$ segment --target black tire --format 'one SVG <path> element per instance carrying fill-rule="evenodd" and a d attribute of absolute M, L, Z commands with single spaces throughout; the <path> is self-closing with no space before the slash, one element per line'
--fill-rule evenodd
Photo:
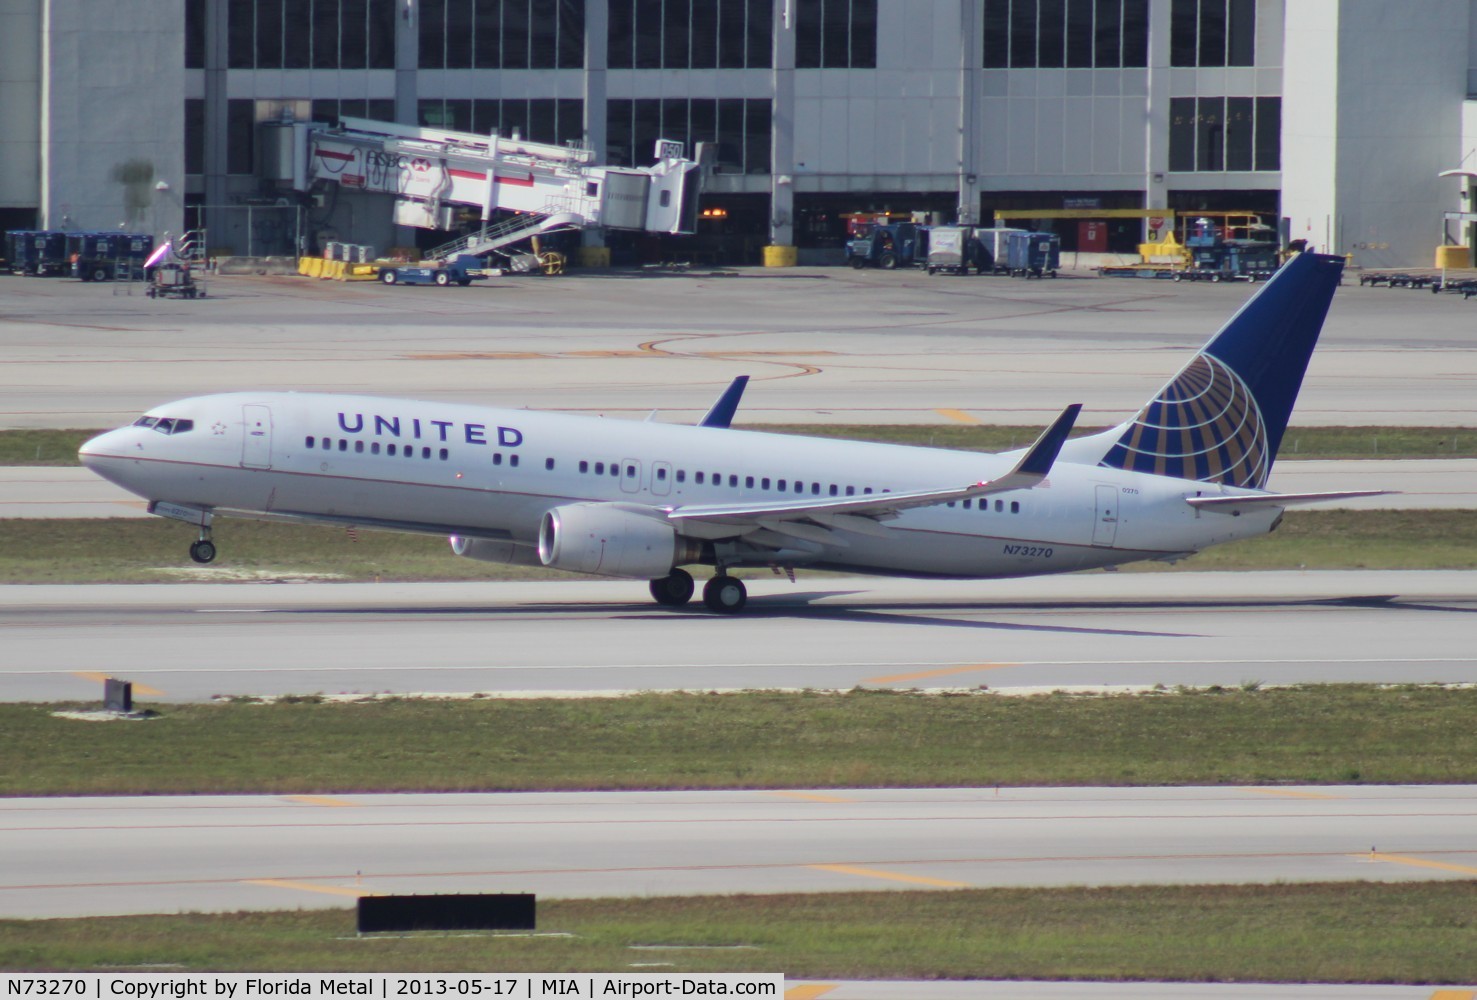
<path fill-rule="evenodd" d="M 650 593 L 657 603 L 666 607 L 681 607 L 690 602 L 695 590 L 695 584 L 692 576 L 684 570 L 676 568 L 668 576 L 650 581 L 649 585 Z"/>
<path fill-rule="evenodd" d="M 100 267 L 93 267 L 90 272 L 90 280 L 95 281 L 103 281 L 108 280 L 111 276 L 107 269 Z"/>
<path fill-rule="evenodd" d="M 470 278 L 464 278 L 457 281 L 458 286 L 462 287 L 466 287 L 471 285 L 472 281 Z"/>
<path fill-rule="evenodd" d="M 878 256 L 878 266 L 883 269 L 895 269 L 898 263 L 896 254 L 891 251 L 885 251 Z"/>
<path fill-rule="evenodd" d="M 442 270 L 435 273 L 433 280 L 436 285 L 442 287 L 448 286 L 451 280 L 449 275 L 446 271 Z"/>
<path fill-rule="evenodd" d="M 703 595 L 704 603 L 709 610 L 723 614 L 736 614 L 743 609 L 747 601 L 746 588 L 741 580 L 727 575 L 719 575 L 708 581 L 704 588 Z"/>
<path fill-rule="evenodd" d="M 849 258 L 849 262 L 853 269 L 861 270 L 866 264 L 865 259 L 859 256 L 853 256 Z"/>
<path fill-rule="evenodd" d="M 1172 275 L 1172 280 L 1176 282 L 1180 282 L 1184 280 L 1184 275 L 1181 273 L 1176 273 Z"/>
<path fill-rule="evenodd" d="M 217 552 L 216 548 L 211 540 L 199 540 L 191 544 L 189 552 L 192 560 L 200 564 L 208 564 L 216 558 Z"/>
<path fill-rule="evenodd" d="M 398 275 L 396 271 L 392 269 L 387 269 L 380 272 L 379 278 L 381 282 L 387 285 L 395 285 L 398 279 Z"/>

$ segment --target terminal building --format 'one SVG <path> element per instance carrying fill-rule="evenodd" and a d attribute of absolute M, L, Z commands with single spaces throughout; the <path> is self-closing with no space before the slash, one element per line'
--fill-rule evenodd
<path fill-rule="evenodd" d="M 695 237 L 611 237 L 619 259 L 666 257 L 670 238 L 719 263 L 757 263 L 764 245 L 797 246 L 801 262 L 836 259 L 849 214 L 886 212 L 989 225 L 999 211 L 1061 232 L 1064 250 L 1132 252 L 1160 220 L 1208 213 L 1253 212 L 1280 234 L 1373 266 L 1430 266 L 1437 245 L 1472 242 L 1470 191 L 1477 165 L 1477 0 L 907 0 L 145 0 L 0 0 L 0 228 L 125 229 L 163 233 L 206 227 L 211 244 L 244 255 L 314 253 L 325 239 L 390 246 L 445 239 L 397 225 L 384 194 L 285 190 L 262 171 L 264 124 L 350 117 L 588 146 L 597 162 L 634 167 L 652 163 L 657 138 L 708 144 L 712 154 Z"/>

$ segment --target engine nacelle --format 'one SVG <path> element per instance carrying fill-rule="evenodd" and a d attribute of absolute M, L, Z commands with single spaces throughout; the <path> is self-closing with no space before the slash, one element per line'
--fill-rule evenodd
<path fill-rule="evenodd" d="M 681 537 L 667 521 L 637 509 L 624 508 L 608 503 L 576 503 L 553 508 L 544 514 L 539 531 L 539 556 L 546 567 L 604 576 L 652 579 L 666 576 L 679 564 L 697 561 L 700 555 L 700 543 Z"/>
<path fill-rule="evenodd" d="M 536 550 L 530 546 L 517 544 L 509 540 L 494 540 L 453 535 L 448 538 L 453 552 L 458 556 L 486 562 L 514 565 L 537 566 L 542 565 Z"/>

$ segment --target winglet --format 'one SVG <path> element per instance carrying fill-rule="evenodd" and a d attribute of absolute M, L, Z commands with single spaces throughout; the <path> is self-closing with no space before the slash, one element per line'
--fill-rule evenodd
<path fill-rule="evenodd" d="M 749 379 L 747 375 L 737 376 L 699 423 L 698 426 L 724 428 L 729 428 Z"/>
<path fill-rule="evenodd" d="M 1047 427 L 1010 472 L 989 484 L 996 489 L 1028 488 L 1039 483 L 1048 475 L 1082 408 L 1082 404 L 1072 404 L 1067 406 L 1051 425 Z"/>

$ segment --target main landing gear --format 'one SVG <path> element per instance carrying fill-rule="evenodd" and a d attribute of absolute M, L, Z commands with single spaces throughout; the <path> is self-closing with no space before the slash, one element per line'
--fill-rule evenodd
<path fill-rule="evenodd" d="M 191 544 L 189 551 L 190 556 L 193 561 L 200 564 L 208 564 L 216 558 L 217 550 L 210 536 L 209 529 L 202 528 L 200 538 Z"/>
<path fill-rule="evenodd" d="M 746 607 L 747 593 L 743 581 L 720 572 L 703 587 L 703 602 L 709 610 L 724 614 L 734 614 Z M 695 587 L 693 577 L 683 569 L 674 569 L 668 576 L 650 581 L 649 588 L 654 599 L 663 606 L 676 608 L 686 606 L 694 595 Z"/>

